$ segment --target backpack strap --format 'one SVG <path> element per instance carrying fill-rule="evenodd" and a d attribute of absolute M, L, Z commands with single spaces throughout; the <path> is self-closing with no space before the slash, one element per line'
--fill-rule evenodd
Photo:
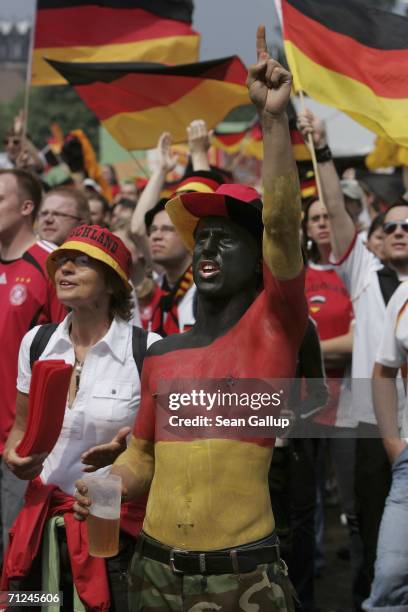
<path fill-rule="evenodd" d="M 133 325 L 132 332 L 132 345 L 133 357 L 139 373 L 140 379 L 144 358 L 147 351 L 147 344 L 148 332 L 142 328 Z"/>
<path fill-rule="evenodd" d="M 53 334 L 58 326 L 58 323 L 49 323 L 41 326 L 34 337 L 30 347 L 30 368 L 40 356 L 44 350 Z M 144 329 L 134 326 L 132 327 L 132 349 L 134 360 L 140 376 L 141 374 L 143 363 L 147 350 L 147 340 L 148 334 Z"/>
<path fill-rule="evenodd" d="M 44 350 L 53 334 L 58 326 L 58 323 L 49 323 L 40 326 L 34 337 L 30 347 L 30 364 L 31 370 L 34 363 L 40 356 Z"/>

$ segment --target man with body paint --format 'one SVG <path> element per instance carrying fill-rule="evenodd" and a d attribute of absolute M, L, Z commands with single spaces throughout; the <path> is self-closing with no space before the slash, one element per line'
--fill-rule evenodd
<path fill-rule="evenodd" d="M 300 217 L 300 198 L 297 174 L 293 158 L 285 109 L 290 96 L 291 75 L 267 54 L 264 27 L 259 27 L 257 35 L 258 62 L 250 68 L 247 82 L 251 99 L 257 108 L 263 128 L 264 158 L 263 172 L 264 204 L 251 186 L 224 184 L 211 194 L 193 193 L 179 194 L 168 203 L 166 209 L 184 242 L 193 252 L 193 272 L 198 294 L 196 325 L 188 332 L 170 336 L 150 348 L 144 363 L 141 405 L 128 449 L 115 462 L 111 472 L 122 476 L 125 497 L 131 499 L 150 489 L 145 521 L 129 573 L 129 604 L 132 611 L 188 611 L 208 609 L 234 612 L 252 609 L 294 611 L 291 589 L 285 564 L 280 558 L 268 488 L 268 473 L 274 442 L 272 438 L 206 437 L 186 437 L 170 441 L 157 423 L 157 390 L 159 381 L 185 379 L 260 379 L 289 378 L 294 375 L 298 352 L 307 324 L 307 310 L 304 294 L 304 277 L 299 235 Z M 84 482 L 79 480 L 76 507 L 77 518 L 85 518 L 90 502 Z"/>

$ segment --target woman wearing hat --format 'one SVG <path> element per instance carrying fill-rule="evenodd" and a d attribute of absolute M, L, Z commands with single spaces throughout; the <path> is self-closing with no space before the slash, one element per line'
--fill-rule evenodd
<path fill-rule="evenodd" d="M 88 556 L 86 535 L 72 519 L 74 484 L 84 468 L 84 462 L 92 465 L 86 469 L 99 475 L 107 472 L 106 462 L 101 461 L 100 447 L 112 449 L 112 462 L 117 450 L 126 447 L 125 438 L 135 420 L 140 398 L 140 379 L 132 345 L 133 329 L 129 321 L 131 314 L 131 287 L 128 281 L 130 253 L 120 239 L 104 228 L 84 225 L 74 229 L 64 244 L 50 255 L 47 261 L 48 274 L 56 286 L 57 296 L 70 312 L 50 337 L 38 359 L 62 359 L 74 366 L 62 429 L 56 445 L 48 456 L 40 455 L 20 459 L 14 449 L 25 433 L 31 372 L 30 348 L 40 327 L 35 327 L 25 335 L 20 348 L 18 379 L 17 416 L 7 444 L 5 459 L 15 474 L 22 479 L 31 480 L 23 509 L 13 527 L 2 582 L 9 590 L 53 590 L 44 585 L 45 573 L 68 574 L 72 574 L 77 593 L 85 608 L 97 611 L 126 609 L 126 589 L 123 574 L 144 514 L 144 499 L 122 508 L 121 527 L 121 553 L 107 562 Z M 57 526 L 55 530 L 61 557 L 60 563 L 48 556 L 50 552 L 41 546 L 41 534 L 55 515 L 64 517 L 65 527 Z M 78 609 L 66 593 L 64 609 Z M 160 337 L 150 333 L 147 337 L 147 347 Z M 41 573 L 41 562 L 49 571 Z M 60 590 L 57 580 L 54 591 Z"/>

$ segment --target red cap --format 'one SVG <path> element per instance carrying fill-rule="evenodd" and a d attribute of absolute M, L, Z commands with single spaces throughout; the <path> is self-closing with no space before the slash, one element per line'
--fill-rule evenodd
<path fill-rule="evenodd" d="M 246 229 L 258 238 L 262 235 L 262 203 L 259 193 L 252 187 L 240 184 L 225 183 L 219 186 L 214 193 L 182 193 L 171 199 L 166 205 L 166 209 L 179 234 L 183 241 L 191 251 L 194 247 L 194 232 L 200 218 L 211 216 L 220 216 L 229 218 Z"/>

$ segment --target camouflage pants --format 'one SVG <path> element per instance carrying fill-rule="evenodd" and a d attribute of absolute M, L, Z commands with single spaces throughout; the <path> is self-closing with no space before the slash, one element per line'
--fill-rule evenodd
<path fill-rule="evenodd" d="M 132 560 L 129 572 L 129 608 L 130 612 L 244 612 L 294 612 L 293 595 L 294 591 L 282 563 L 258 566 L 255 571 L 243 574 L 203 575 L 175 575 L 169 566 L 143 556 L 137 551 Z"/>

